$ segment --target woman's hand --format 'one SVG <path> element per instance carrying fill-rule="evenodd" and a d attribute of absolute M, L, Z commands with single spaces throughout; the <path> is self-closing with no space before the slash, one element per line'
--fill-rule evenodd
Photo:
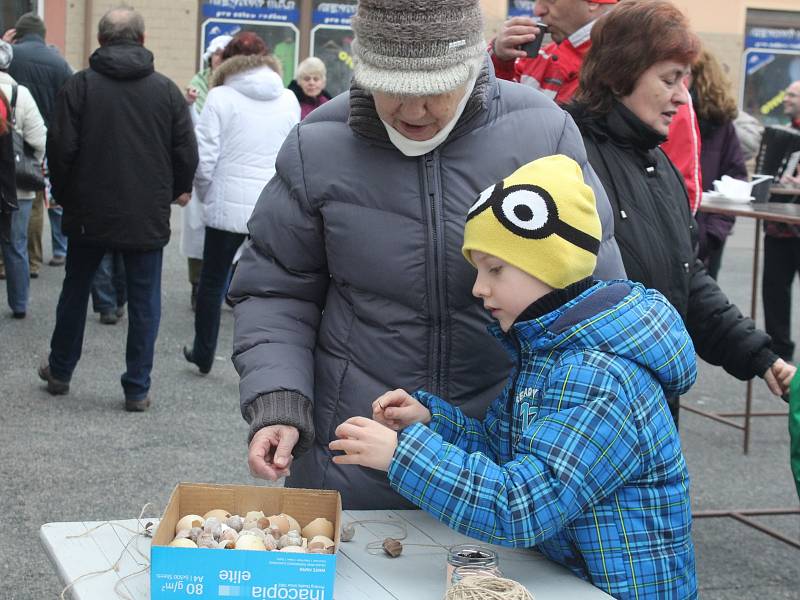
<path fill-rule="evenodd" d="M 373 419 L 395 431 L 398 431 L 415 423 L 429 424 L 432 415 L 429 410 L 417 400 L 401 389 L 397 389 L 385 393 L 373 402 Z"/>
<path fill-rule="evenodd" d="M 763 375 L 763 377 L 770 391 L 777 396 L 783 396 L 789 392 L 789 387 L 796 371 L 796 366 L 786 362 L 782 359 L 778 359 L 772 365 Z"/>
<path fill-rule="evenodd" d="M 252 475 L 266 480 L 273 481 L 290 474 L 290 467 L 293 459 L 292 452 L 299 439 L 299 432 L 296 427 L 287 425 L 271 425 L 261 429 L 255 434 L 250 443 L 248 453 L 248 464 Z"/>
<path fill-rule="evenodd" d="M 370 419 L 363 417 L 353 417 L 338 426 L 335 432 L 339 439 L 330 442 L 329 449 L 333 451 L 342 451 L 346 454 L 334 456 L 332 460 L 338 464 L 350 464 L 359 465 L 383 471 L 388 471 L 397 445 L 397 434 L 390 429 Z"/>

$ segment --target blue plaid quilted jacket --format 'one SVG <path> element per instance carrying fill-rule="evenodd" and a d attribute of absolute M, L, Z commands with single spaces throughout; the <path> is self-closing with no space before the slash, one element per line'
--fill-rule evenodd
<path fill-rule="evenodd" d="M 557 310 L 539 318 L 515 324 L 506 336 L 494 325 L 493 331 L 518 363 L 500 397 L 492 404 L 483 421 L 470 418 L 444 400 L 420 391 L 415 396 L 430 409 L 433 418 L 428 425 L 414 424 L 401 432 L 388 475 L 392 488 L 457 531 L 483 541 L 504 546 L 533 547 L 618 599 L 691 599 L 697 596 L 689 494 L 689 479 L 678 436 L 664 396 L 684 394 L 696 380 L 695 348 L 677 312 L 660 293 L 632 282 L 600 282 Z"/>

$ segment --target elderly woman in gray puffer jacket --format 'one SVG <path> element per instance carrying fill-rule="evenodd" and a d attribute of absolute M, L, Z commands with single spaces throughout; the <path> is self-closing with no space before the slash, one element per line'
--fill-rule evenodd
<path fill-rule="evenodd" d="M 587 160 L 580 136 L 570 117 L 542 94 L 527 87 L 497 80 L 485 54 L 479 0 L 361 0 L 353 20 L 355 69 L 352 89 L 317 109 L 291 132 L 278 155 L 276 174 L 263 191 L 248 226 L 251 238 L 245 247 L 229 293 L 235 303 L 234 362 L 240 376 L 241 412 L 250 425 L 249 466 L 254 475 L 273 480 L 290 473 L 287 486 L 338 489 L 349 509 L 415 508 L 390 489 L 382 473 L 333 465 L 328 447 L 337 425 L 354 415 L 371 416 L 371 402 L 389 388 L 427 389 L 474 415 L 482 415 L 506 380 L 511 367 L 499 344 L 484 329 L 490 318 L 470 294 L 474 273 L 461 256 L 463 225 L 468 209 L 480 192 L 524 164 L 545 155 L 564 154 L 578 161 L 596 195 L 604 233 L 595 277 L 606 279 L 624 276 L 607 198 Z"/>

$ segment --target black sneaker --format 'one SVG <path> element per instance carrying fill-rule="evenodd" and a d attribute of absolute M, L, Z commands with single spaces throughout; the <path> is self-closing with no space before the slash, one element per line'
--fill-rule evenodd
<path fill-rule="evenodd" d="M 196 365 L 198 368 L 200 373 L 204 375 L 209 373 L 211 369 L 211 366 L 206 367 L 202 367 L 195 361 L 192 350 L 187 346 L 183 346 L 183 354 L 186 360 L 191 363 Z"/>
<path fill-rule="evenodd" d="M 151 400 L 149 395 L 144 398 L 138 399 L 125 399 L 125 410 L 129 412 L 144 412 L 149 408 L 151 404 Z"/>
<path fill-rule="evenodd" d="M 104 313 L 101 313 L 99 319 L 102 324 L 108 325 L 112 325 L 116 324 L 119 320 L 119 318 L 115 312 L 108 312 Z"/>
<path fill-rule="evenodd" d="M 46 361 L 39 366 L 38 373 L 40 379 L 47 382 L 47 391 L 52 395 L 64 395 L 69 393 L 70 386 L 69 382 L 60 380 L 53 377 L 50 371 L 49 363 Z"/>

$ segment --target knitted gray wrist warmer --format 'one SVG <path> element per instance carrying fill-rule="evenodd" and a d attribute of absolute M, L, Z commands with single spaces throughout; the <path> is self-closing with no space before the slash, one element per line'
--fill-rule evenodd
<path fill-rule="evenodd" d="M 299 439 L 292 453 L 296 458 L 309 449 L 313 444 L 315 432 L 313 419 L 312 404 L 306 397 L 299 393 L 292 391 L 273 391 L 258 397 L 245 409 L 245 417 L 250 425 L 248 444 L 259 430 L 270 425 L 284 425 L 297 427 L 300 435 Z"/>

